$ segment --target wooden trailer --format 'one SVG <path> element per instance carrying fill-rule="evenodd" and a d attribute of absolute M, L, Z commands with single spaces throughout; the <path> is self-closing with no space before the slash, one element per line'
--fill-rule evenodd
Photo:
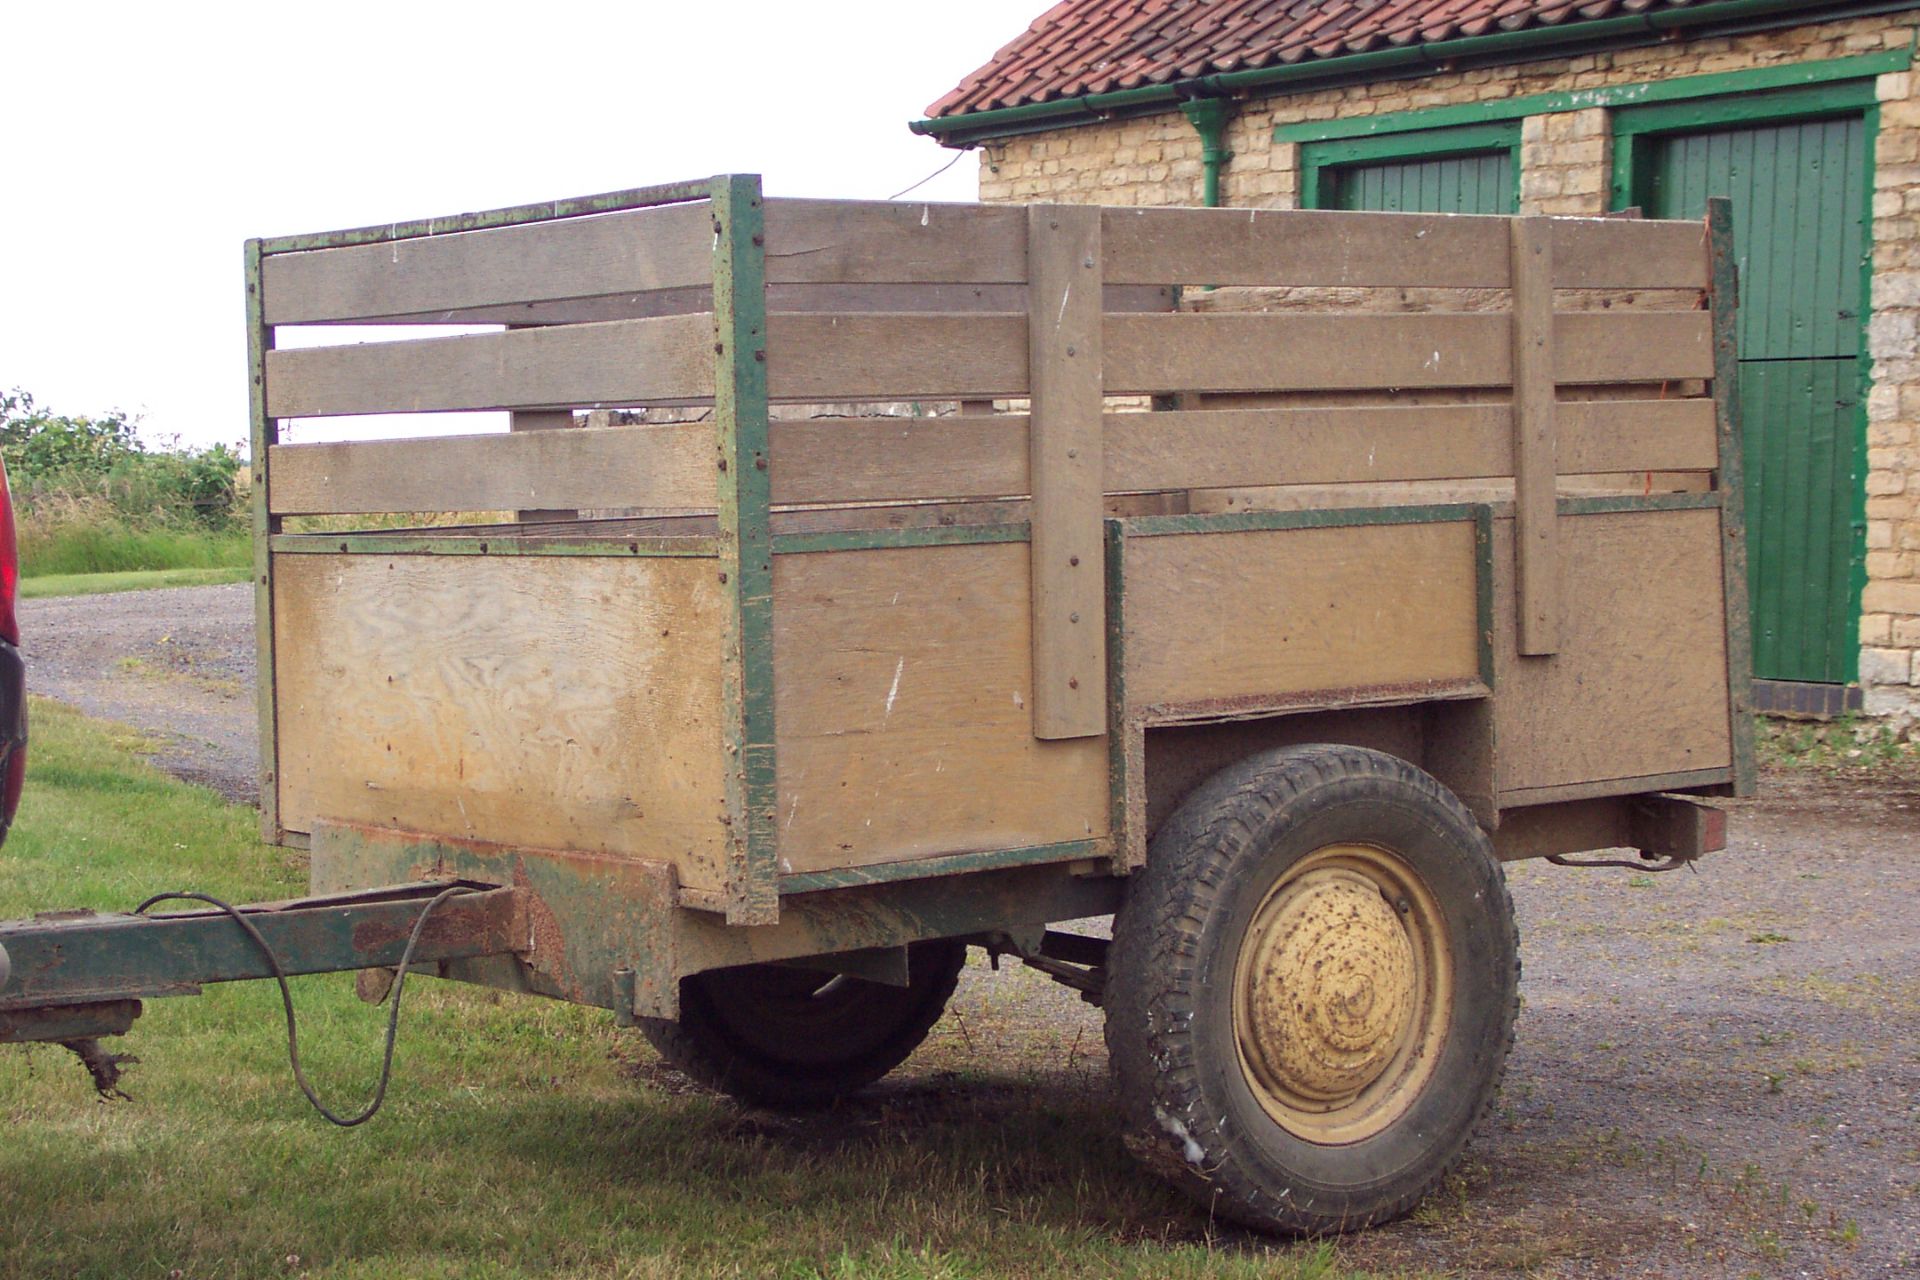
<path fill-rule="evenodd" d="M 1405 1212 L 1457 1155 L 1498 1081 L 1515 1013 L 1516 937 L 1497 860 L 1625 847 L 1668 866 L 1722 844 L 1720 813 L 1692 798 L 1752 787 L 1729 224 L 1423 215 L 765 200 L 754 176 L 248 245 L 264 833 L 310 851 L 316 893 L 452 878 L 518 889 L 513 954 L 440 962 L 441 975 L 609 1007 L 697 1076 L 761 1103 L 820 1103 L 897 1065 L 938 1017 L 969 942 L 1021 956 L 1104 1003 L 1121 1101 L 1147 1159 L 1241 1222 L 1315 1232 Z M 287 420 L 397 412 L 502 410 L 513 432 L 350 443 L 277 443 Z M 466 336 L 276 347 L 288 326 L 500 325 Z M 345 516 L 494 512 L 496 523 L 336 531 Z M 575 428 L 582 410 L 677 409 L 678 422 Z M 1114 943 L 1047 928 L 1117 912 Z M 863 415 L 869 402 L 912 403 L 916 417 Z"/>

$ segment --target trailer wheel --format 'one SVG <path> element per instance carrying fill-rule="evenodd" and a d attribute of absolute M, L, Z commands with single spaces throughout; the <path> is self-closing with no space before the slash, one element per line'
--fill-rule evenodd
<path fill-rule="evenodd" d="M 1487 838 L 1465 806 L 1433 777 L 1394 757 L 1348 746 L 1311 746 L 1270 751 L 1222 771 L 1192 795 L 1159 831 L 1116 919 L 1107 986 L 1107 1041 L 1132 1149 L 1223 1217 L 1263 1230 L 1307 1235 L 1355 1229 L 1403 1216 L 1443 1178 L 1493 1099 L 1512 1039 L 1519 974 L 1517 934 L 1504 877 Z"/>
<path fill-rule="evenodd" d="M 645 1037 L 672 1066 L 708 1086 L 755 1105 L 794 1109 L 824 1106 L 885 1076 L 917 1048 L 943 1013 L 965 961 L 965 944 L 949 941 L 914 943 L 909 952 L 909 984 L 905 988 L 812 970 L 769 964 L 710 971 L 682 979 L 680 1021 L 640 1020 Z"/>

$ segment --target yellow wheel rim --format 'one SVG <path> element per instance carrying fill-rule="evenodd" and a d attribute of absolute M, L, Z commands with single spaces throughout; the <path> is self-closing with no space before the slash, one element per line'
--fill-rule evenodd
<path fill-rule="evenodd" d="M 1442 1047 L 1452 999 L 1452 977 L 1442 918 L 1430 890 L 1406 862 L 1388 850 L 1357 844 L 1324 846 L 1290 868 L 1257 908 L 1238 951 L 1233 994 L 1235 1038 L 1241 1065 L 1254 1096 L 1274 1121 L 1299 1139 L 1325 1145 L 1352 1143 L 1379 1133 L 1410 1107 L 1430 1078 Z"/>

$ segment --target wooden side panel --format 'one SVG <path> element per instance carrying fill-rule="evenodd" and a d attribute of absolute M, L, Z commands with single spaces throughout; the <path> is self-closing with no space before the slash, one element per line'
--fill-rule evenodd
<path fill-rule="evenodd" d="M 712 507 L 714 499 L 711 428 L 702 423 L 657 426 L 532 430 L 523 433 L 275 446 L 271 457 L 274 479 L 270 508 L 277 514 L 332 514 L 512 510 L 533 508 Z"/>
<path fill-rule="evenodd" d="M 687 315 L 408 341 L 279 350 L 268 353 L 266 374 L 268 414 L 279 418 L 380 413 L 545 408 L 703 398 L 714 394 L 713 321 L 709 315 Z"/>
<path fill-rule="evenodd" d="M 1267 699 L 1316 691 L 1381 686 L 1415 686 L 1476 679 L 1480 671 L 1474 535 L 1470 521 L 1158 536 L 1130 538 L 1127 549 L 1127 694 L 1135 707 Z"/>
<path fill-rule="evenodd" d="M 711 272 L 711 216 L 706 202 L 588 217 L 271 256 L 264 263 L 267 322 L 274 325 L 427 316 L 440 312 L 710 284 Z"/>
<path fill-rule="evenodd" d="M 532 847 L 575 849 L 673 861 L 690 886 L 719 888 L 724 827 L 719 654 L 721 591 L 710 560 L 281 555 L 275 558 L 282 819 L 291 830 L 310 831 L 316 817 Z"/>
<path fill-rule="evenodd" d="M 1560 650 L 1549 659 L 1520 658 L 1510 609 L 1496 609 L 1496 725 L 1501 792 L 1718 768 L 1730 764 L 1718 511 L 1700 510 L 1560 516 L 1560 551 L 1564 583 Z M 1513 522 L 1496 521 L 1496 599 L 1511 599 Z"/>
<path fill-rule="evenodd" d="M 1048 742 L 1032 737 L 1028 548 L 1011 543 L 779 555 L 775 560 L 775 677 L 779 767 L 778 844 L 782 872 L 802 872 L 881 863 L 946 853 L 1019 847 L 1099 837 L 1108 831 L 1107 746 L 1097 738 Z"/>

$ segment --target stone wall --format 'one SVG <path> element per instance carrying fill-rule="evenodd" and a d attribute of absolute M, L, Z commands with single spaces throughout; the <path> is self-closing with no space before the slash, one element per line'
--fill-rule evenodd
<path fill-rule="evenodd" d="M 1875 150 L 1874 269 L 1869 345 L 1874 381 L 1868 404 L 1867 582 L 1862 601 L 1860 672 L 1868 710 L 1909 720 L 1920 717 L 1920 354 L 1920 73 L 1879 76 L 1880 124 Z M 1223 205 L 1297 208 L 1300 189 L 1300 146 L 1271 140 L 1275 126 L 1418 110 L 1424 108 L 1839 58 L 1911 46 L 1913 16 L 1893 15 L 1640 48 L 1246 101 L 1228 125 L 1232 156 L 1221 177 Z M 1200 204 L 1202 182 L 1201 139 L 1183 115 L 1173 112 L 981 144 L 979 192 L 983 202 L 1048 200 L 1126 205 Z M 1530 117 L 1522 121 L 1520 203 L 1523 212 L 1588 216 L 1606 211 L 1611 177 L 1610 111 L 1595 108 Z"/>

